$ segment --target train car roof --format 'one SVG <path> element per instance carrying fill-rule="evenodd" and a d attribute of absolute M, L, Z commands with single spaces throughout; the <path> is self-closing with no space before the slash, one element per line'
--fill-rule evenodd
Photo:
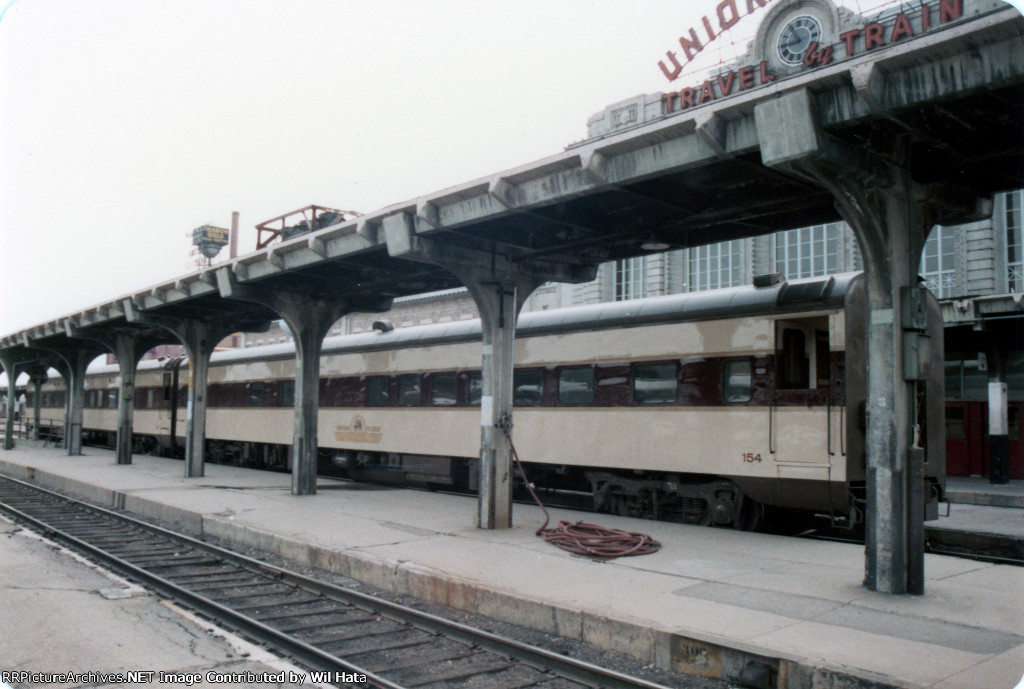
<path fill-rule="evenodd" d="M 764 287 L 746 286 L 529 312 L 521 314 L 517 327 L 517 338 L 597 329 L 634 327 L 664 323 L 733 318 L 757 315 L 769 316 L 788 313 L 835 310 L 843 307 L 851 286 L 861 273 L 846 274 L 779 282 Z M 331 354 L 480 341 L 482 328 L 478 319 L 393 329 L 387 332 L 373 331 L 325 338 L 322 354 Z M 213 354 L 211 366 L 254 360 L 283 359 L 294 357 L 294 343 L 289 342 L 220 352 Z M 147 360 L 140 363 L 139 372 L 165 368 L 165 361 Z M 117 365 L 90 365 L 89 373 L 117 372 Z"/>

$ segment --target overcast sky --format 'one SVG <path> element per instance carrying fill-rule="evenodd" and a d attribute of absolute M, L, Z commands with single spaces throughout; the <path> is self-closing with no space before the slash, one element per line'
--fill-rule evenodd
<path fill-rule="evenodd" d="M 617 100 L 670 88 L 656 65 L 681 34 L 715 9 L 715 0 L 89 0 L 0 0 L 0 183 L 0 334 L 6 334 L 131 293 L 188 272 L 188 231 L 205 223 L 228 227 L 232 210 L 241 212 L 241 253 L 255 249 L 255 223 L 312 203 L 367 212 L 550 155 L 585 136 L 587 118 Z M 705 52 L 724 59 L 734 37 L 725 35 Z M 850 8 L 878 6 L 878 0 L 845 0 Z M 755 28 L 767 8 L 738 25 Z"/>

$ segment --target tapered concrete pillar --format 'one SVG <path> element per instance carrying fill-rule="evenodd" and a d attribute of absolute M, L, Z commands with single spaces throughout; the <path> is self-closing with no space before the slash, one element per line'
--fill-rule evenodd
<path fill-rule="evenodd" d="M 259 323 L 246 320 L 214 323 L 197 319 L 174 319 L 141 312 L 131 300 L 123 300 L 122 305 L 128 322 L 155 325 L 171 332 L 184 346 L 189 362 L 188 393 L 185 422 L 186 438 L 184 473 L 186 478 L 202 477 L 205 473 L 205 449 L 206 433 L 208 374 L 210 359 L 217 344 L 229 335 L 240 330 L 254 331 L 267 330 L 269 323 Z"/>
<path fill-rule="evenodd" d="M 513 419 L 514 342 L 517 319 L 525 300 L 541 283 L 528 278 L 507 276 L 505 280 L 494 280 L 487 269 L 476 267 L 467 268 L 456 266 L 454 271 L 473 296 L 481 316 L 482 332 L 482 373 L 480 476 L 477 526 L 485 529 L 508 528 L 512 527 L 512 495 L 514 471 L 511 438 Z"/>
<path fill-rule="evenodd" d="M 210 358 L 217 343 L 222 339 L 210 334 L 207 324 L 190 322 L 181 337 L 189 359 L 188 394 L 186 413 L 186 449 L 184 473 L 186 478 L 204 477 L 205 473 L 205 448 L 206 432 L 208 373 Z"/>
<path fill-rule="evenodd" d="M 42 365 L 37 364 L 29 367 L 28 371 L 33 388 L 34 393 L 33 398 L 33 440 L 40 440 L 41 411 L 42 385 L 48 380 L 47 367 Z"/>
<path fill-rule="evenodd" d="M 208 395 L 208 374 L 210 359 L 217 344 L 237 329 L 230 326 L 220 326 L 194 320 L 186 320 L 165 326 L 177 336 L 185 348 L 189 364 L 185 426 L 186 444 L 185 448 L 184 477 L 189 478 L 203 477 L 205 473 L 205 450 Z"/>
<path fill-rule="evenodd" d="M 82 455 L 83 414 L 85 399 L 85 393 L 84 386 L 87 367 L 100 353 L 100 349 L 87 347 L 64 351 L 57 351 L 58 355 L 64 363 L 66 387 L 65 410 L 65 445 L 68 456 Z"/>
<path fill-rule="evenodd" d="M 4 450 L 10 450 L 14 449 L 14 417 L 16 401 L 16 385 L 17 369 L 16 360 L 11 356 L 4 353 L 0 353 L 0 362 L 7 377 L 6 403 L 4 412 L 5 414 L 5 429 Z"/>
<path fill-rule="evenodd" d="M 135 395 L 135 380 L 138 363 L 142 356 L 150 347 L 143 348 L 137 336 L 128 334 L 118 334 L 113 337 L 114 352 L 120 368 L 118 410 L 118 420 L 116 442 L 116 456 L 117 464 L 131 464 L 133 447 L 133 426 Z"/>
<path fill-rule="evenodd" d="M 318 429 L 320 354 L 323 340 L 333 323 L 343 316 L 354 311 L 376 312 L 389 310 L 391 303 L 390 298 L 352 300 L 343 298 L 333 299 L 319 297 L 306 293 L 264 289 L 254 285 L 240 284 L 229 266 L 216 270 L 217 283 L 222 297 L 260 304 L 280 314 L 291 330 L 296 350 L 296 373 L 293 446 L 292 495 L 315 495 L 318 451 Z"/>
<path fill-rule="evenodd" d="M 486 529 L 510 528 L 512 524 L 513 459 L 512 452 L 514 348 L 516 322 L 522 306 L 531 293 L 544 282 L 559 281 L 577 283 L 595 279 L 596 266 L 584 263 L 570 264 L 548 263 L 540 265 L 527 259 L 517 261 L 506 254 L 447 245 L 420 234 L 417 226 L 434 213 L 425 207 L 415 216 L 404 212 L 385 217 L 383 225 L 388 251 L 391 256 L 439 265 L 452 273 L 469 289 L 480 313 L 482 326 L 482 375 L 480 475 L 477 526 Z M 507 183 L 497 181 L 494 186 L 508 187 Z"/>
<path fill-rule="evenodd" d="M 131 465 L 133 445 L 133 425 L 136 373 L 138 364 L 144 354 L 163 340 L 132 331 L 90 331 L 69 325 L 66 329 L 70 337 L 94 341 L 102 345 L 112 352 L 118 361 L 120 370 L 119 381 L 118 416 L 116 436 L 116 464 Z"/>
<path fill-rule="evenodd" d="M 801 177 L 833 194 L 838 212 L 852 226 L 864 257 L 868 300 L 867 347 L 868 373 L 866 451 L 867 492 L 865 585 L 884 593 L 923 593 L 923 511 L 913 496 L 915 476 L 913 464 L 923 455 L 917 405 L 920 372 L 908 368 L 916 341 L 926 326 L 927 309 L 916 279 L 921 253 L 929 231 L 940 218 L 940 211 L 960 200 L 911 180 L 906 153 L 897 138 L 884 159 L 830 138 L 817 127 L 812 94 L 798 89 L 755 107 L 763 164 Z"/>

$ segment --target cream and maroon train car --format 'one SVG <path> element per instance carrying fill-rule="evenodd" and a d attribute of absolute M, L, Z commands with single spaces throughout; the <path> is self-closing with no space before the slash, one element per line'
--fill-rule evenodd
<path fill-rule="evenodd" d="M 860 275 L 847 275 L 522 314 L 518 325 L 516 347 L 514 441 L 534 484 L 568 494 L 588 493 L 597 509 L 699 523 L 748 527 L 756 524 L 764 507 L 824 514 L 849 523 L 859 522 L 865 502 L 864 405 L 866 386 L 864 286 Z M 329 338 L 324 343 L 320 387 L 319 441 L 322 473 L 343 472 L 356 479 L 472 490 L 476 484 L 480 431 L 480 323 L 465 321 Z M 211 364 L 207 430 L 210 460 L 270 468 L 287 468 L 294 421 L 294 351 L 289 344 L 218 353 Z M 919 383 L 918 424 L 926 451 L 927 500 L 936 503 L 944 487 L 942 366 L 934 366 L 929 380 Z M 145 385 L 140 371 L 138 397 L 153 394 L 158 408 L 137 411 L 182 416 L 183 402 L 171 409 L 167 387 Z M 932 360 L 942 362 L 941 318 L 933 302 L 930 315 Z M 151 444 L 167 445 L 158 433 L 173 421 L 165 417 Z M 115 419 L 95 413 L 86 417 L 106 426 Z M 168 371 L 152 371 L 162 385 Z"/>

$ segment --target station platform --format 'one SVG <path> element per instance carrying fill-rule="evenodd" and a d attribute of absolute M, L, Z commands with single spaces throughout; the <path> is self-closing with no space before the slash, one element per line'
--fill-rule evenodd
<path fill-rule="evenodd" d="M 601 562 L 565 553 L 533 535 L 543 519 L 539 508 L 516 504 L 513 529 L 488 531 L 475 528 L 476 498 L 319 479 L 316 496 L 291 496 L 289 475 L 208 464 L 204 478 L 184 479 L 182 462 L 137 455 L 130 466 L 116 466 L 112 452 L 88 447 L 86 455 L 69 457 L 60 449 L 34 447 L 22 440 L 16 449 L 0 453 L 0 472 L 168 523 L 334 571 L 378 587 L 623 652 L 657 666 L 700 675 L 731 678 L 751 662 L 769 666 L 774 678 L 770 686 L 788 689 L 859 688 L 1013 689 L 1024 674 L 1024 568 L 927 554 L 925 595 L 881 595 L 863 587 L 864 547 L 860 546 L 550 509 L 553 519 L 581 520 L 649 535 L 663 543 L 657 554 Z M 1024 511 L 1004 508 L 1004 519 L 1021 521 Z M 948 520 L 964 519 L 953 504 Z"/>

